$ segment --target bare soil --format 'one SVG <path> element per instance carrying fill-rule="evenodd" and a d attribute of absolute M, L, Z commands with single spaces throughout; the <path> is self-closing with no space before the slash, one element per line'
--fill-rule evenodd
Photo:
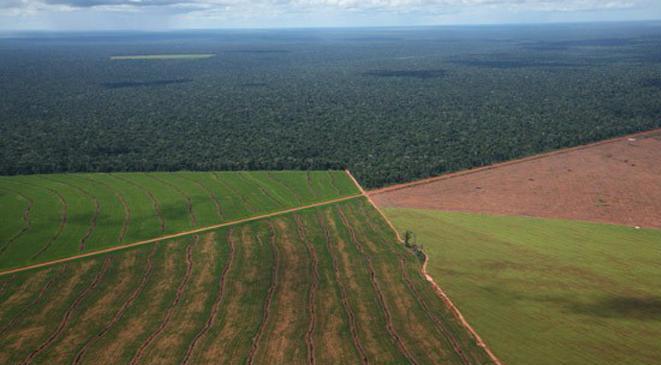
<path fill-rule="evenodd" d="M 644 134 L 639 134 L 510 162 L 443 176 L 414 183 L 372 191 L 368 194 L 379 207 L 419 208 L 507 215 L 519 215 L 580 220 L 645 227 L 661 228 L 661 129 Z"/>
<path fill-rule="evenodd" d="M 306 363 L 306 352 L 305 341 L 302 335 L 308 323 L 307 312 L 308 298 L 305 288 L 309 287 L 307 271 L 307 259 L 305 250 L 300 242 L 296 242 L 291 232 L 292 227 L 283 220 L 276 220 L 274 225 L 278 233 L 277 245 L 280 263 L 279 267 L 280 271 L 277 276 L 279 280 L 274 289 L 273 300 L 270 310 L 269 322 L 265 323 L 264 341 L 261 345 L 254 363 L 259 364 L 267 363 L 280 364 L 292 363 L 299 364 Z"/>

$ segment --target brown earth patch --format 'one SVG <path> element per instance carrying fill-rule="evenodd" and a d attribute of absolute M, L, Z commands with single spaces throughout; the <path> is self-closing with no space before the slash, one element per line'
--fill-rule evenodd
<path fill-rule="evenodd" d="M 269 222 L 270 234 L 269 242 L 272 251 L 273 259 L 271 282 L 267 292 L 267 297 L 264 303 L 262 314 L 262 320 L 255 335 L 252 340 L 252 345 L 248 356 L 247 363 L 251 365 L 253 364 L 260 346 L 261 340 L 264 334 L 271 315 L 273 298 L 279 282 L 281 260 L 279 250 L 276 241 L 277 239 L 275 229 L 272 222 Z M 257 239 L 262 247 L 264 246 L 261 237 L 257 234 Z"/>
<path fill-rule="evenodd" d="M 150 278 L 153 267 L 153 257 L 156 251 L 157 246 L 155 244 L 148 255 L 144 272 L 141 280 L 138 286 L 134 289 L 109 322 L 97 333 L 93 336 L 89 338 L 84 342 L 82 347 L 78 351 L 73 361 L 74 365 L 81 363 L 88 349 L 105 336 L 124 315 L 128 308 L 129 308 L 142 292 Z"/>
<path fill-rule="evenodd" d="M 13 274 L 12 276 L 6 279 L 1 281 L 0 286 L 0 298 L 5 299 L 1 297 L 5 296 L 4 295 L 7 287 L 10 281 L 12 281 L 14 278 Z"/>
<path fill-rule="evenodd" d="M 64 271 L 65 267 L 63 265 L 58 271 L 51 271 L 47 280 L 43 286 L 38 291 L 35 297 L 30 301 L 24 304 L 21 309 L 5 322 L 0 331 L 0 337 L 2 337 L 9 331 L 13 329 L 29 316 L 25 315 L 35 308 L 38 308 L 44 301 L 44 297 L 49 289 L 52 287 L 59 277 Z"/>
<path fill-rule="evenodd" d="M 274 221 L 278 234 L 275 243 L 278 248 L 279 270 L 273 296 L 273 304 L 270 308 L 270 314 L 264 325 L 265 330 L 263 340 L 255 357 L 255 363 L 266 363 L 279 364 L 294 363 L 298 364 L 306 362 L 305 341 L 303 337 L 307 325 L 308 315 L 306 309 L 308 305 L 305 288 L 309 286 L 307 282 L 309 275 L 307 271 L 307 260 L 304 248 L 290 236 L 291 228 L 288 223 L 278 219 Z"/>
<path fill-rule="evenodd" d="M 461 363 L 467 365 L 472 363 L 463 351 L 461 342 L 455 337 L 449 329 L 445 320 L 439 317 L 435 310 L 432 310 L 425 299 L 419 292 L 412 280 L 407 269 L 405 253 L 400 250 L 395 250 L 395 246 L 402 243 L 385 243 L 382 248 L 387 250 L 396 254 L 399 262 L 401 278 L 412 298 L 424 314 L 428 321 L 430 321 L 437 334 L 449 344 L 454 354 Z M 374 222 L 373 211 L 366 209 L 367 205 L 361 204 L 357 206 L 359 216 L 364 217 L 368 228 L 377 234 L 379 231 Z M 437 351 L 442 353 L 442 349 L 437 347 L 438 343 L 434 341 L 430 342 L 431 338 L 424 335 L 422 339 L 416 339 L 416 344 L 425 344 L 428 348 L 425 353 L 431 354 Z M 415 319 L 409 319 L 408 322 L 414 325 L 414 335 L 423 334 L 426 328 L 419 317 Z M 397 307 L 401 313 L 405 316 L 407 311 L 414 307 L 412 302 L 407 303 L 402 307 L 402 299 L 406 296 L 402 295 L 398 295 Z M 391 266 L 382 267 L 382 272 L 388 277 L 386 281 L 390 283 L 396 282 L 396 278 L 392 277 Z M 356 221 L 356 213 L 350 205 L 347 206 L 352 216 L 352 220 Z M 444 362 L 446 359 L 436 359 L 436 362 Z M 376 245 L 370 245 L 371 248 Z M 420 328 L 421 324 L 424 328 Z"/>
<path fill-rule="evenodd" d="M 151 346 L 163 333 L 175 314 L 190 282 L 193 270 L 193 261 L 192 250 L 199 240 L 199 236 L 194 236 L 193 241 L 186 247 L 186 270 L 184 275 L 177 288 L 175 296 L 166 311 L 158 327 L 145 339 L 131 359 L 130 364 L 134 365 L 140 362 L 145 354 Z"/>
<path fill-rule="evenodd" d="M 435 178 L 373 191 L 368 194 L 379 207 L 394 207 L 432 209 L 510 215 L 522 215 L 552 218 L 573 219 L 636 226 L 661 228 L 661 143 L 658 130 L 651 133 L 630 136 L 495 165 L 442 176 Z"/>
<path fill-rule="evenodd" d="M 471 365 L 470 361 L 463 351 L 461 344 L 447 327 L 443 319 L 439 318 L 436 312 L 430 309 L 425 299 L 420 294 L 415 286 L 412 282 L 405 266 L 405 259 L 400 257 L 400 269 L 402 277 L 410 293 L 421 308 L 428 320 L 432 323 L 434 328 L 438 333 L 442 337 L 446 340 L 462 364 L 467 365 Z"/>
<path fill-rule="evenodd" d="M 152 319 L 162 317 L 162 311 L 160 305 L 168 294 L 176 287 L 178 278 L 174 275 L 177 264 L 182 258 L 174 252 L 181 242 L 172 241 L 165 245 L 164 262 L 155 262 L 153 274 L 156 280 L 156 284 L 152 287 L 146 288 L 144 295 L 150 298 L 146 305 L 142 307 L 140 311 L 131 316 L 125 317 L 118 325 L 117 334 L 114 336 L 112 341 L 107 341 L 103 344 L 102 348 L 97 351 L 90 353 L 88 357 L 94 357 L 97 362 L 101 364 L 116 364 L 125 362 L 126 356 L 132 356 L 125 353 L 134 347 L 131 346 L 137 343 L 146 336 L 146 332 L 150 329 L 150 324 Z"/>
<path fill-rule="evenodd" d="M 13 320 L 13 318 L 7 318 L 7 311 L 19 305 L 30 305 L 29 299 L 33 296 L 35 292 L 40 291 L 40 288 L 43 288 L 45 282 L 49 282 L 48 277 L 51 276 L 54 269 L 42 270 L 32 275 L 19 286 L 16 290 L 12 291 L 5 301 L 2 302 L 0 306 L 0 320 L 3 325 L 0 330 L 0 336 L 7 330 L 6 324 Z"/>
<path fill-rule="evenodd" d="M 394 325 L 389 304 L 386 301 L 382 287 L 377 277 L 374 263 L 371 255 L 368 255 L 361 241 L 357 236 L 356 231 L 346 217 L 342 207 L 338 207 L 338 211 L 343 224 L 349 232 L 351 240 L 365 260 L 369 271 L 371 283 L 381 308 L 383 312 L 386 323 L 386 329 L 392 338 L 400 352 L 407 359 L 409 363 L 414 364 L 418 363 L 414 358 L 411 352 Z M 393 283 L 389 283 L 391 286 Z"/>
<path fill-rule="evenodd" d="M 95 261 L 90 260 L 74 267 L 71 271 L 65 269 L 67 277 L 63 279 L 61 283 L 53 283 L 57 290 L 56 294 L 51 297 L 47 296 L 42 301 L 46 304 L 35 313 L 30 314 L 25 323 L 17 323 L 17 327 L 9 328 L 2 339 L 6 341 L 7 345 L 0 350 L 0 363 L 4 364 L 15 363 L 21 361 L 17 358 L 22 356 L 31 348 L 37 347 L 40 340 L 54 327 L 56 322 L 48 320 L 55 313 L 60 313 L 66 310 L 66 306 L 74 292 L 75 288 L 79 285 L 85 274 L 88 271 L 94 266 Z M 14 361 L 9 359 L 14 356 Z"/>
<path fill-rule="evenodd" d="M 251 292 L 264 269 L 258 259 L 258 251 L 266 248 L 259 245 L 251 234 L 250 225 L 243 225 L 241 229 L 239 242 L 235 243 L 236 255 L 236 271 L 229 272 L 227 294 L 225 304 L 221 306 L 218 320 L 219 332 L 215 337 L 211 338 L 208 345 L 200 355 L 199 359 L 200 363 L 214 363 L 225 364 L 244 363 L 246 354 L 250 351 L 250 342 L 242 341 L 244 336 L 250 336 L 249 332 L 256 326 L 253 319 L 262 314 L 262 306 L 254 303 L 251 308 L 241 303 L 246 297 L 256 293 Z"/>
<path fill-rule="evenodd" d="M 207 289 L 213 286 L 215 270 L 215 266 L 218 261 L 218 252 L 215 243 L 215 231 L 202 237 L 201 244 L 195 245 L 194 260 L 195 264 L 190 283 L 181 301 L 180 306 L 176 311 L 167 327 L 162 334 L 145 354 L 143 363 L 152 364 L 158 364 L 177 363 L 186 345 L 186 340 L 199 326 L 199 318 L 202 318 L 205 311 L 205 305 L 212 293 Z"/>
<path fill-rule="evenodd" d="M 42 343 L 35 349 L 28 354 L 21 364 L 31 364 L 34 359 L 43 352 L 47 350 L 60 336 L 65 329 L 69 324 L 74 313 L 83 300 L 97 287 L 104 277 L 112 262 L 111 257 L 107 256 L 91 282 L 80 291 L 74 301 L 71 303 L 62 317 L 58 325 Z"/>
<path fill-rule="evenodd" d="M 357 217 L 356 213 L 351 205 L 347 205 L 348 214 L 345 219 L 345 224 L 349 224 L 349 229 L 356 233 L 353 237 L 358 236 L 367 256 L 375 258 L 372 263 L 375 279 L 386 284 L 382 288 L 384 306 L 390 309 L 394 318 L 404 319 L 398 323 L 392 323 L 394 334 L 399 333 L 408 340 L 407 347 L 417 350 L 417 356 L 426 358 L 432 363 L 442 363 L 447 361 L 448 354 L 438 344 L 443 337 L 438 337 L 432 326 L 428 326 L 429 317 L 425 315 L 425 307 L 421 305 L 414 293 L 410 291 L 406 284 L 411 284 L 407 276 L 402 276 L 392 269 L 397 264 L 395 260 L 399 261 L 402 270 L 404 269 L 405 255 L 411 255 L 398 247 L 396 241 L 379 243 L 373 241 L 365 230 L 370 230 L 374 233 L 379 233 L 369 216 L 365 215 L 366 225 L 357 224 L 363 221 Z"/>
<path fill-rule="evenodd" d="M 296 215 L 295 218 L 299 240 L 304 242 L 310 259 L 309 273 L 311 280 L 308 290 L 308 327 L 305 336 L 305 340 L 308 353 L 308 364 L 316 364 L 314 335 L 317 324 L 316 312 L 317 310 L 316 299 L 318 294 L 320 277 L 319 272 L 319 265 L 317 253 L 313 245 L 308 238 L 306 228 L 300 216 Z"/>
<path fill-rule="evenodd" d="M 340 277 L 340 271 L 337 258 L 334 251 L 331 233 L 323 218 L 322 214 L 318 211 L 317 216 L 319 224 L 323 231 L 327 250 L 331 259 L 333 271 L 322 273 L 328 277 L 329 282 L 333 282 L 337 285 L 339 293 L 339 303 L 333 303 L 338 301 L 338 297 L 334 291 L 328 291 L 321 288 L 319 295 L 320 299 L 319 311 L 327 314 L 320 319 L 320 332 L 324 334 L 321 345 L 323 353 L 326 354 L 328 363 L 340 364 L 349 362 L 346 358 L 352 352 L 348 347 L 348 343 L 344 339 L 341 333 L 341 328 L 344 322 L 343 315 L 346 316 L 347 323 L 352 339 L 353 347 L 363 364 L 367 363 L 367 357 L 359 338 L 358 333 L 355 315 L 350 305 L 345 285 Z M 341 314 L 339 310 L 331 308 L 336 308 L 339 304 L 344 311 Z"/>
<path fill-rule="evenodd" d="M 226 260 L 218 281 L 216 296 L 208 317 L 203 327 L 198 331 L 189 345 L 183 360 L 182 359 L 182 364 L 188 364 L 199 341 L 204 338 L 216 321 L 219 313 L 221 303 L 223 303 L 225 292 L 225 288 L 227 280 L 227 274 L 233 265 L 235 254 L 235 243 L 233 237 L 233 228 L 228 230 L 227 239 L 229 248 L 228 257 Z"/>
<path fill-rule="evenodd" d="M 62 364 L 67 362 L 71 356 L 85 340 L 89 336 L 90 329 L 94 331 L 103 324 L 104 319 L 112 316 L 112 310 L 119 297 L 129 290 L 132 279 L 131 270 L 136 266 L 137 260 L 137 251 L 131 251 L 122 257 L 118 270 L 120 274 L 118 280 L 114 283 L 110 283 L 103 288 L 103 292 L 99 298 L 86 309 L 82 310 L 80 316 L 63 332 L 61 340 L 53 344 L 52 348 L 48 351 L 48 361 L 52 363 Z"/>
<path fill-rule="evenodd" d="M 381 322 L 375 314 L 374 304 L 380 305 L 380 300 L 373 301 L 366 299 L 367 293 L 371 290 L 367 290 L 357 282 L 357 278 L 360 274 L 356 272 L 355 268 L 365 266 L 356 262 L 350 257 L 348 245 L 341 236 L 333 218 L 327 215 L 327 220 L 336 240 L 336 249 L 340 271 L 342 275 L 338 281 L 342 281 L 347 287 L 348 301 L 349 306 L 353 308 L 352 302 L 355 306 L 356 327 L 361 346 L 364 352 L 365 363 L 389 363 L 397 360 L 393 352 L 390 348 L 383 348 L 380 343 L 380 337 L 383 335 L 381 331 L 375 331 L 373 326 L 375 321 Z M 364 275 L 371 275 L 370 271 L 362 273 Z"/>

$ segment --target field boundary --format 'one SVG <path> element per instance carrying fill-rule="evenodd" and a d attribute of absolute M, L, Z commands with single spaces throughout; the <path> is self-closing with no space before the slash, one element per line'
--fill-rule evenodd
<path fill-rule="evenodd" d="M 158 242 L 187 236 L 210 231 L 231 226 L 260 220 L 286 214 L 313 208 L 320 207 L 359 198 L 365 196 L 364 190 L 360 187 L 361 193 L 302 206 L 269 213 L 222 223 L 203 227 L 191 230 L 161 236 L 127 244 L 120 245 L 60 259 L 52 260 L 40 263 L 11 269 L 0 272 L 0 277 L 29 270 L 51 266 L 57 264 L 76 260 L 88 257 L 95 256 Z"/>
<path fill-rule="evenodd" d="M 425 278 L 433 287 L 436 294 L 449 309 L 453 315 L 461 324 L 474 338 L 478 346 L 482 348 L 495 365 L 504 365 L 502 361 L 499 360 L 484 341 L 475 330 L 468 322 L 460 311 L 447 294 L 435 281 L 432 276 L 428 274 L 427 270 L 428 256 L 424 255 L 425 259 L 421 268 L 421 272 Z M 356 185 L 363 195 L 382 217 L 395 234 L 398 241 L 402 244 L 404 243 L 399 232 L 385 214 L 372 200 L 369 193 L 364 190 L 348 169 L 345 171 L 350 178 Z M 649 130 L 644 133 L 651 133 Z M 405 188 L 403 185 L 400 189 Z M 661 132 L 661 129 L 656 130 Z"/>
<path fill-rule="evenodd" d="M 627 135 L 591 143 L 557 150 L 538 154 L 522 158 L 488 165 L 441 175 L 418 180 L 406 183 L 394 185 L 369 191 L 367 195 L 376 195 L 409 188 L 417 186 L 429 184 L 437 181 L 441 181 L 457 177 L 469 175 L 481 172 L 532 161 L 554 156 L 575 152 L 613 143 L 625 141 L 631 138 L 642 137 L 661 132 L 661 128 L 649 130 Z"/>

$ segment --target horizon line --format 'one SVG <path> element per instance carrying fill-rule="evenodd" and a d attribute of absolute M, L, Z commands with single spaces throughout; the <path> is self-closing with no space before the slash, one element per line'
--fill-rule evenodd
<path fill-rule="evenodd" d="M 432 24 L 406 25 L 355 25 L 349 26 L 345 25 L 303 26 L 269 26 L 261 27 L 249 26 L 243 27 L 239 26 L 210 28 L 189 28 L 185 27 L 179 28 L 145 29 L 120 28 L 88 29 L 83 28 L 79 29 L 61 30 L 44 28 L 40 29 L 0 29 L 0 34 L 56 33 L 81 33 L 85 32 L 92 33 L 164 33 L 187 32 L 224 31 L 266 31 L 289 30 L 328 30 L 351 29 L 359 30 L 370 29 L 405 29 L 428 28 L 448 28 L 453 27 L 468 28 L 489 27 L 512 26 L 529 26 L 570 25 L 625 24 L 658 23 L 661 25 L 661 18 L 653 19 L 629 20 L 602 20 L 568 21 L 505 22 Z"/>

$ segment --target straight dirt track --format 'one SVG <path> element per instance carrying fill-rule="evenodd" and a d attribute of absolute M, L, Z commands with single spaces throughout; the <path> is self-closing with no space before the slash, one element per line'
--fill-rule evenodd
<path fill-rule="evenodd" d="M 226 230 L 227 238 L 215 238 L 214 228 L 208 227 L 175 235 L 189 235 L 187 240 L 170 240 L 161 244 L 111 255 L 99 256 L 58 267 L 69 269 L 71 280 L 43 286 L 48 270 L 33 273 L 41 280 L 20 286 L 29 292 L 12 294 L 10 303 L 16 310 L 4 309 L 0 321 L 6 324 L 6 313 L 21 312 L 40 319 L 15 323 L 0 342 L 0 362 L 15 363 L 54 356 L 75 364 L 102 358 L 105 362 L 126 362 L 190 363 L 207 361 L 258 363 L 317 363 L 330 357 L 341 363 L 380 363 L 389 361 L 414 364 L 497 364 L 455 317 L 421 276 L 421 262 L 393 240 L 392 233 L 362 194 L 228 223 L 220 226 L 249 222 Z M 57 297 L 58 306 L 35 306 L 30 313 L 22 311 L 26 303 L 48 302 Z M 73 281 L 82 269 L 87 273 L 86 283 Z M 456 344 L 435 327 L 448 328 Z M 112 261 L 119 262 L 105 279 L 101 280 Z M 438 324 L 427 320 L 430 310 L 435 314 Z M 399 279 L 400 273 L 407 280 L 408 288 Z M 136 244 L 131 244 L 111 249 L 119 250 Z M 34 276 L 27 275 L 17 280 L 28 280 Z M 210 230 L 205 236 L 199 230 Z"/>
<path fill-rule="evenodd" d="M 105 249 L 90 252 L 61 259 L 53 260 L 37 264 L 12 269 L 0 272 L 0 276 L 36 269 L 93 256 L 104 254 L 163 241 L 206 232 L 214 230 L 239 224 L 251 222 L 299 211 L 333 204 L 363 197 L 363 193 L 340 198 L 289 209 L 232 221 L 220 224 L 208 226 L 187 231 L 171 234 L 127 244 L 112 247 Z"/>
<path fill-rule="evenodd" d="M 661 128 L 650 131 L 493 165 L 371 191 L 367 193 L 379 207 L 415 208 L 473 212 L 503 215 L 517 215 L 580 220 L 635 226 L 661 228 L 661 164 Z"/>

